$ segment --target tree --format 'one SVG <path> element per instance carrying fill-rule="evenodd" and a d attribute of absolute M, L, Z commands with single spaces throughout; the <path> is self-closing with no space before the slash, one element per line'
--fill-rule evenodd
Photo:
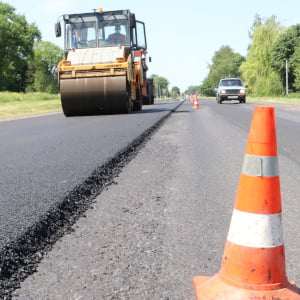
<path fill-rule="evenodd" d="M 192 94 L 200 94 L 200 86 L 189 86 L 187 90 L 186 89 L 185 94 L 191 95 Z"/>
<path fill-rule="evenodd" d="M 293 70 L 294 80 L 293 85 L 293 89 L 296 91 L 300 91 L 300 45 L 296 47 L 293 55 L 290 60 L 290 66 L 292 66 Z M 289 81 L 290 83 L 290 78 Z"/>
<path fill-rule="evenodd" d="M 27 73 L 28 83 L 28 90 L 31 90 L 41 92 L 55 93 L 58 89 L 56 68 L 59 62 L 63 57 L 63 50 L 59 47 L 49 42 L 39 41 L 34 42 L 34 56 L 30 59 L 29 64 L 29 69 Z"/>
<path fill-rule="evenodd" d="M 180 90 L 177 86 L 173 86 L 175 87 L 172 87 L 170 94 L 172 98 L 177 98 L 180 94 Z"/>
<path fill-rule="evenodd" d="M 283 86 L 278 75 L 271 66 L 271 54 L 273 45 L 283 30 L 283 27 L 276 21 L 276 17 L 272 16 L 263 23 L 254 27 L 252 38 L 252 43 L 250 46 L 246 61 L 241 64 L 240 71 L 242 72 L 242 76 L 245 82 L 248 86 L 248 92 L 256 96 L 261 96 L 278 95 L 283 93 Z"/>
<path fill-rule="evenodd" d="M 239 68 L 242 63 L 245 59 L 243 56 L 238 53 L 236 53 L 228 46 L 222 46 L 219 50 L 215 52 L 214 56 L 212 59 L 212 63 L 209 67 L 209 71 L 208 75 L 204 80 L 201 86 L 201 92 L 205 95 L 210 96 L 214 95 L 214 88 L 218 83 L 221 78 L 228 77 L 240 77 L 241 73 L 240 74 Z"/>
<path fill-rule="evenodd" d="M 270 63 L 274 70 L 279 74 L 282 84 L 285 85 L 286 73 L 286 60 L 290 61 L 289 62 L 289 70 L 288 74 L 289 78 L 289 89 L 293 89 L 294 87 L 299 88 L 297 83 L 295 87 L 295 80 L 299 83 L 300 78 L 295 78 L 299 76 L 299 58 L 297 52 L 299 51 L 300 41 L 300 24 L 290 27 L 282 33 L 280 35 L 277 40 L 274 44 L 272 50 Z"/>
<path fill-rule="evenodd" d="M 15 14 L 15 9 L 11 6 L 0 1 L 0 81 L 0 90 L 21 91 L 25 89 L 25 85 L 27 66 L 27 59 L 33 55 L 33 44 L 35 39 L 41 39 L 41 34 L 35 24 L 28 24 L 24 16 Z"/>
<path fill-rule="evenodd" d="M 199 92 L 204 95 L 207 96 L 215 96 L 215 90 L 214 90 L 216 86 L 217 85 L 216 80 L 214 80 L 208 76 L 204 79 L 204 80 L 202 84 L 199 88 Z"/>
<path fill-rule="evenodd" d="M 156 95 L 157 97 L 168 96 L 168 89 L 169 81 L 164 77 L 163 77 L 156 75 L 152 75 L 153 80 L 156 93 Z"/>
<path fill-rule="evenodd" d="M 250 39 L 253 40 L 253 35 L 255 28 L 259 27 L 259 26 L 263 25 L 263 21 L 261 16 L 259 14 L 255 14 L 253 24 L 248 34 Z"/>

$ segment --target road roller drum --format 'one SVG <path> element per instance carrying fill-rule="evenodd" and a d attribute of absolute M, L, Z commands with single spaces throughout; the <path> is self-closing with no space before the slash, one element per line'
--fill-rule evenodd
<path fill-rule="evenodd" d="M 61 94 L 61 100 L 63 111 L 66 116 L 102 114 L 121 113 L 129 113 L 131 108 L 127 89 L 126 76 L 119 76 L 117 77 L 105 77 L 83 78 L 67 79 L 61 80 L 60 86 Z"/>

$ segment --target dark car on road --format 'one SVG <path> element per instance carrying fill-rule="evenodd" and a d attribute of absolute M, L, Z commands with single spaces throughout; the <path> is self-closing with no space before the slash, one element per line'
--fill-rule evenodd
<path fill-rule="evenodd" d="M 219 84 L 216 88 L 216 98 L 218 103 L 220 104 L 225 100 L 237 100 L 241 103 L 245 103 L 246 101 L 246 86 L 245 86 L 240 78 L 224 78 L 220 80 Z"/>

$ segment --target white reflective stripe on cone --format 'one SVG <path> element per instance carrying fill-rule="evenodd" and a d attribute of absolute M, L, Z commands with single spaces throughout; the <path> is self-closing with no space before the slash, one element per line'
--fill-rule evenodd
<path fill-rule="evenodd" d="M 244 246 L 260 248 L 268 248 L 277 247 L 283 245 L 283 237 L 281 221 L 281 214 L 257 214 L 244 212 L 234 209 L 232 217 L 227 240 L 239 245 Z"/>

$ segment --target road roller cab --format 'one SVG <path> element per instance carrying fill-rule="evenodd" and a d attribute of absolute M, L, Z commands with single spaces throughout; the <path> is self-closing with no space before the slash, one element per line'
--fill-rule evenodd
<path fill-rule="evenodd" d="M 109 11 L 105 12 L 100 10 L 88 13 L 71 14 L 62 16 L 64 37 L 65 57 L 58 65 L 58 73 L 63 111 L 66 116 L 79 115 L 122 113 L 128 113 L 132 110 L 141 110 L 144 97 L 143 88 L 145 83 L 147 67 L 146 60 L 147 47 L 144 23 L 136 20 L 135 15 L 128 10 Z M 56 37 L 62 36 L 60 19 L 55 26 Z"/>

